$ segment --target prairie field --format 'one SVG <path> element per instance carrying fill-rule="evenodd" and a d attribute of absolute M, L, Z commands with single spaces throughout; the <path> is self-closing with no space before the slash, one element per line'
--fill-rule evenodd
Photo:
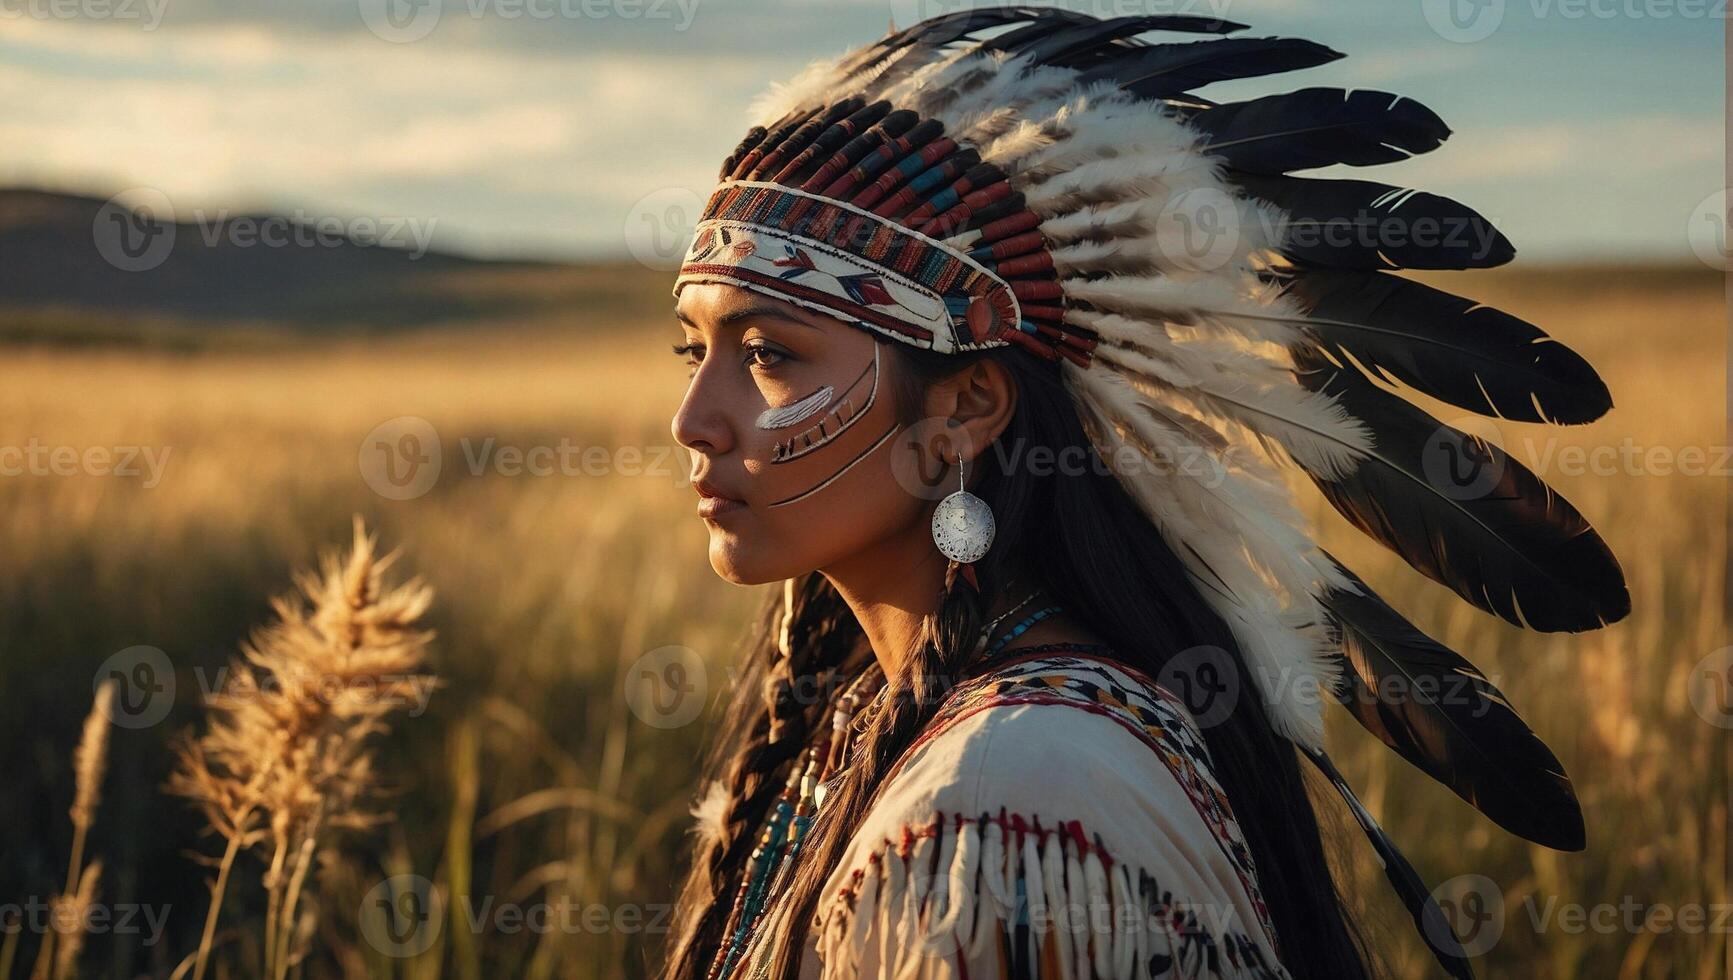
<path fill-rule="evenodd" d="M 168 977 L 201 942 L 211 860 L 223 850 L 194 809 L 164 794 L 175 737 L 205 727 L 207 693 L 298 570 L 348 542 L 355 514 L 433 590 L 431 668 L 443 684 L 378 741 L 380 826 L 336 835 L 316 857 L 297 976 L 641 978 L 660 948 L 708 714 L 681 725 L 647 723 L 628 696 L 640 658 L 683 646 L 703 665 L 690 687 L 710 708 L 735 695 L 729 666 L 761 595 L 714 579 L 666 421 L 684 384 L 663 275 L 630 269 L 472 277 L 470 294 L 541 290 L 541 311 L 407 332 L 329 334 L 163 324 L 132 335 L 106 326 L 73 345 L 37 321 L 0 351 L 0 484 L 0 786 L 0 905 L 46 904 L 64 886 L 75 749 L 96 682 L 117 676 L 126 716 L 111 728 L 107 772 L 85 854 L 101 861 L 100 904 L 157 913 L 160 930 L 113 924 L 86 929 L 80 975 Z M 1430 280 L 1533 321 L 1583 353 L 1606 377 L 1617 407 L 1599 423 L 1565 430 L 1498 422 L 1499 438 L 1593 519 L 1625 565 L 1635 607 L 1630 619 L 1591 635 L 1526 635 L 1473 610 L 1358 536 L 1320 502 L 1316 514 L 1328 543 L 1413 621 L 1482 666 L 1566 764 L 1588 815 L 1589 845 L 1581 854 L 1557 854 L 1510 837 L 1336 715 L 1331 747 L 1339 765 L 1430 884 L 1442 883 L 1487 977 L 1709 978 L 1727 975 L 1727 814 L 1730 732 L 1709 722 L 1692 696 L 1707 657 L 1725 645 L 1725 314 L 1721 278 L 1705 270 L 1596 268 L 1462 274 Z M 1340 819 L 1347 890 L 1393 977 L 1438 975 L 1359 835 Z M 259 976 L 264 862 L 243 853 L 225 897 L 209 976 Z M 381 881 L 431 882 L 437 912 L 410 951 L 377 941 Z M 437 476 L 405 495 L 380 482 L 379 445 L 414 448 Z M 0 979 L 30 975 L 41 930 L 9 928 L 0 947 Z"/>

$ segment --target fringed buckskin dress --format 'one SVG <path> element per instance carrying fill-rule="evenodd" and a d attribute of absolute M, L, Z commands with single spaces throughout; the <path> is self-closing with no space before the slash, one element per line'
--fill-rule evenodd
<path fill-rule="evenodd" d="M 804 978 L 1057 978 L 1286 977 L 1246 842 L 1212 770 L 1200 731 L 1180 700 L 1147 677 L 1111 661 L 1102 647 L 1063 644 L 1013 651 L 955 688 L 885 781 L 823 893 L 802 965 Z M 723 975 L 757 976 L 769 952 L 754 940 L 770 931 L 747 926 L 740 957 Z M 772 906 L 756 918 L 767 923 L 788 910 Z"/>

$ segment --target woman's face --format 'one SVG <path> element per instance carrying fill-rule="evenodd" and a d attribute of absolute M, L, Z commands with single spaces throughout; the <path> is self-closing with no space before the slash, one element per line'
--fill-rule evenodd
<path fill-rule="evenodd" d="M 893 455 L 917 451 L 905 438 L 896 401 L 898 360 L 874 334 L 836 319 L 730 285 L 694 283 L 682 288 L 676 312 L 684 333 L 683 351 L 692 367 L 691 383 L 671 425 L 674 437 L 690 451 L 698 515 L 709 529 L 709 558 L 717 574 L 738 584 L 763 583 L 833 566 L 887 540 L 925 533 L 930 502 L 902 487 L 893 468 Z"/>

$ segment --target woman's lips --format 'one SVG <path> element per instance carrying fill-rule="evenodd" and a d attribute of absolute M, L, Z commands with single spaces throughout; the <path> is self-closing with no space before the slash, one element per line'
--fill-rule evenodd
<path fill-rule="evenodd" d="M 700 481 L 693 485 L 699 496 L 697 507 L 698 516 L 707 520 L 714 520 L 723 515 L 745 508 L 744 501 L 723 495 L 712 486 Z"/>

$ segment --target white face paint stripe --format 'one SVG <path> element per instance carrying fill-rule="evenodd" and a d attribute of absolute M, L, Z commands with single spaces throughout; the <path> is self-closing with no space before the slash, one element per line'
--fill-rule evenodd
<path fill-rule="evenodd" d="M 787 428 L 804 421 L 825 408 L 834 396 L 834 387 L 825 385 L 812 393 L 786 406 L 770 408 L 761 413 L 756 422 L 757 427 L 762 430 L 771 430 Z"/>
<path fill-rule="evenodd" d="M 824 489 L 839 479 L 856 465 L 865 459 L 891 439 L 902 427 L 900 423 L 894 425 L 872 445 L 831 476 L 815 486 L 792 497 L 771 503 L 768 507 L 779 507 L 797 502 Z"/>
<path fill-rule="evenodd" d="M 880 351 L 883 343 L 875 339 L 873 349 L 873 360 L 857 379 L 844 390 L 844 400 L 840 406 L 827 413 L 815 427 L 819 433 L 818 439 L 796 448 L 796 444 L 807 433 L 798 433 L 773 449 L 772 464 L 788 462 L 800 458 L 825 446 L 843 433 L 870 410 L 875 403 L 880 379 Z M 872 377 L 872 385 L 863 404 L 856 409 L 848 397 L 869 371 Z M 823 423 L 832 414 L 839 416 L 839 423 L 833 431 L 825 429 Z M 840 418 L 840 413 L 846 409 L 849 413 L 846 418 Z"/>

